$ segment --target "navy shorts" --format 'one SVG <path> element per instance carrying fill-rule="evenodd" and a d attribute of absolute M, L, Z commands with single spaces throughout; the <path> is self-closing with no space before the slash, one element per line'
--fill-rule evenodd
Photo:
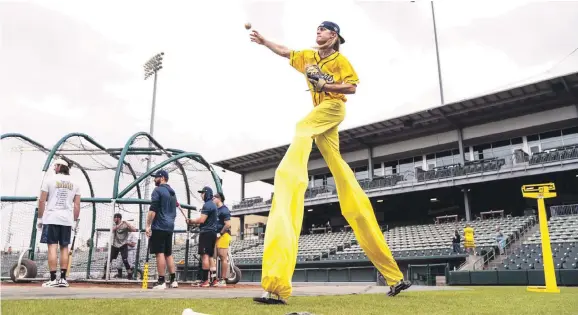
<path fill-rule="evenodd" d="M 201 232 L 199 235 L 198 254 L 201 255 L 207 255 L 211 257 L 214 255 L 214 252 L 217 239 L 217 233 L 213 232 L 207 232 L 209 231 L 205 232 Z"/>
<path fill-rule="evenodd" d="M 71 239 L 71 232 L 72 226 L 53 225 L 51 224 L 47 224 L 43 226 L 40 242 L 47 244 L 58 244 L 61 246 L 69 246 Z"/>

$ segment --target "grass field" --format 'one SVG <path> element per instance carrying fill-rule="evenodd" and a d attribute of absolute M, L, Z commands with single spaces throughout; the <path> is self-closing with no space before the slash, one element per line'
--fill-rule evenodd
<path fill-rule="evenodd" d="M 362 295 L 307 297 L 291 297 L 287 306 L 271 305 L 258 305 L 248 298 L 222 299 L 101 299 L 79 300 L 34 300 L 2 301 L 2 315 L 23 314 L 80 314 L 84 315 L 97 314 L 124 314 L 129 315 L 144 314 L 167 315 L 180 315 L 185 308 L 191 308 L 196 311 L 213 315 L 247 315 L 270 314 L 282 315 L 292 312 L 308 312 L 318 315 L 346 315 L 393 314 L 397 315 L 414 314 L 461 314 L 502 314 L 506 315 L 521 314 L 550 314 L 554 315 L 571 314 L 578 314 L 578 288 L 561 288 L 561 294 L 550 294 L 526 292 L 524 287 L 471 287 L 467 290 L 452 291 L 405 292 L 394 298 L 389 298 L 383 295 Z"/>

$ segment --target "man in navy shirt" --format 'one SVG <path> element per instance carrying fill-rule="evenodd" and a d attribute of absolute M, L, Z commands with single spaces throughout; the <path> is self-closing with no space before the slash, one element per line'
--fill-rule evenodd
<path fill-rule="evenodd" d="M 201 210 L 201 216 L 196 219 L 188 219 L 189 224 L 199 224 L 199 235 L 198 254 L 202 256 L 201 282 L 200 287 L 209 287 L 210 285 L 209 279 L 210 265 L 210 260 L 214 253 L 217 236 L 218 222 L 218 212 L 216 204 L 213 201 L 213 190 L 209 187 L 204 187 L 203 189 L 198 191 L 201 195 L 204 204 Z"/>
<path fill-rule="evenodd" d="M 172 241 L 175 223 L 177 198 L 174 190 L 167 184 L 169 176 L 165 170 L 159 170 L 153 175 L 156 186 L 152 193 L 151 200 L 151 205 L 147 215 L 146 226 L 146 234 L 149 239 L 150 253 L 155 254 L 156 258 L 158 275 L 158 281 L 153 287 L 153 289 L 166 289 L 165 274 L 165 270 L 168 264 L 170 276 L 170 288 L 177 288 L 178 284 L 175 280 L 175 266 L 174 259 L 172 255 Z"/>

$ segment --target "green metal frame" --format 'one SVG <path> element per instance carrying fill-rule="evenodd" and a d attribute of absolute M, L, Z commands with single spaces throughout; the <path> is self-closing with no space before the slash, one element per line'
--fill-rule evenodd
<path fill-rule="evenodd" d="M 56 151 L 54 147 L 50 150 L 38 142 L 33 140 L 30 138 L 18 133 L 9 133 L 7 134 L 3 134 L 0 138 L 0 140 L 11 138 L 18 138 L 26 141 L 43 152 L 47 153 L 47 160 L 43 168 L 43 172 L 46 172 L 50 164 L 50 161 L 55 151 Z M 36 207 L 35 210 L 32 227 L 31 238 L 29 246 L 31 249 L 28 253 L 29 259 L 34 260 L 35 256 L 35 251 L 37 231 L 36 227 L 37 223 L 38 215 L 38 207 Z M 67 161 L 76 164 L 79 168 L 85 177 L 88 183 L 91 196 L 94 198 L 94 190 L 88 174 L 84 168 L 80 165 L 72 160 L 66 158 Z M 93 218 L 96 213 L 96 207 L 93 202 Z M 33 200 L 36 201 L 37 197 Z M 60 146 L 61 143 L 60 144 L 56 144 Z M 93 228 L 95 227 L 93 223 Z"/>
<path fill-rule="evenodd" d="M 187 204 L 181 203 L 181 207 L 191 210 L 197 210 L 194 206 L 190 205 L 192 193 L 188 184 L 187 174 L 179 160 L 184 158 L 188 158 L 202 164 L 210 171 L 216 186 L 217 192 L 222 193 L 222 182 L 218 175 L 213 168 L 200 154 L 176 149 L 166 149 L 147 132 L 140 132 L 131 136 L 119 154 L 119 149 L 107 149 L 85 133 L 69 133 L 63 137 L 50 149 L 35 141 L 19 133 L 9 133 L 1 135 L 1 139 L 10 138 L 21 138 L 48 155 L 42 169 L 43 173 L 47 172 L 54 157 L 62 145 L 69 139 L 75 137 L 83 138 L 99 149 L 118 160 L 114 180 L 112 198 L 96 198 L 90 177 L 82 165 L 64 156 L 63 158 L 73 165 L 77 165 L 85 177 L 89 186 L 90 197 L 81 198 L 81 202 L 92 203 L 93 216 L 92 220 L 91 239 L 93 239 L 96 231 L 96 203 L 108 203 L 115 202 L 121 204 L 139 204 L 139 217 L 143 218 L 143 205 L 150 204 L 150 200 L 143 199 L 139 184 L 154 172 L 170 163 L 174 162 L 182 172 L 185 184 Z M 131 146 L 138 137 L 145 137 L 166 155 L 167 159 L 149 170 L 138 178 L 131 165 L 125 159 L 127 155 L 164 155 L 153 148 L 137 148 L 131 149 Z M 119 180 L 123 165 L 127 166 L 135 180 L 119 193 Z M 29 258 L 34 261 L 37 232 L 36 226 L 38 217 L 38 207 L 36 207 L 33 221 L 30 245 Z M 38 196 L 0 196 L 0 201 L 9 202 L 38 202 Z M 89 277 L 93 251 L 94 242 L 91 242 L 88 258 L 87 269 L 87 277 Z M 122 198 L 136 186 L 138 199 L 130 198 Z M 142 230 L 142 219 L 139 225 L 139 230 Z"/>
<path fill-rule="evenodd" d="M 166 149 L 153 137 L 149 133 L 143 132 L 139 132 L 132 135 L 125 144 L 125 145 L 122 149 L 115 174 L 112 197 L 118 202 L 129 191 L 135 187 L 139 188 L 139 184 L 153 172 L 166 165 L 174 161 L 180 169 L 183 176 L 186 191 L 187 205 L 190 210 L 191 197 L 191 193 L 186 172 L 178 160 L 183 157 L 190 158 L 202 164 L 210 170 L 217 186 L 217 191 L 222 193 L 222 189 L 220 179 L 210 164 L 206 161 L 197 153 L 191 153 L 188 155 L 180 157 L 179 154 L 185 153 L 183 150 Z M 167 155 L 168 159 L 163 162 L 158 166 L 154 167 L 146 173 L 129 185 L 119 194 L 119 181 L 122 168 L 121 160 L 123 163 L 127 155 L 130 151 L 130 148 L 138 137 L 145 137 L 154 145 L 161 150 Z M 137 265 L 140 258 L 140 238 L 137 247 L 137 258 L 136 256 Z M 143 230 L 143 221 L 142 218 L 139 222 L 139 230 Z M 143 217 L 142 208 L 139 213 L 139 218 Z M 186 207 L 182 203 L 181 207 Z M 178 158 L 173 154 L 177 154 Z"/>
<path fill-rule="evenodd" d="M 222 187 L 218 176 L 214 170 L 199 154 L 192 152 L 186 152 L 173 156 L 168 159 L 156 165 L 150 169 L 142 175 L 134 182 L 128 185 L 126 188 L 116 195 L 117 202 L 133 188 L 146 178 L 156 171 L 160 169 L 168 164 L 183 158 L 190 158 L 208 167 L 211 173 L 216 185 L 217 192 L 222 193 Z"/>
<path fill-rule="evenodd" d="M 121 163 L 125 158 L 128 153 L 131 146 L 138 137 L 145 137 L 159 149 L 165 151 L 171 161 L 163 164 L 164 166 L 171 162 L 178 160 L 173 158 L 175 154 L 179 155 L 187 152 L 174 149 L 166 149 L 148 133 L 144 132 L 139 132 L 130 137 L 123 148 L 119 158 L 119 163 L 116 170 L 115 175 L 112 199 L 118 199 L 123 197 L 119 195 L 119 180 L 122 167 Z M 191 153 L 192 154 L 186 156 L 202 164 L 210 170 L 217 187 L 218 192 L 222 193 L 222 189 L 220 179 L 212 167 L 202 156 L 197 153 Z M 186 177 L 186 172 L 181 168 L 184 178 L 187 191 L 187 203 L 190 203 L 190 198 L 189 194 L 190 190 L 188 186 L 188 181 Z M 143 175 L 141 178 L 137 179 L 136 183 L 132 183 L 131 189 L 142 181 Z M 155 167 L 154 170 L 160 169 L 159 167 Z M 122 190 L 127 192 L 127 189 Z M 150 175 L 152 173 L 146 172 Z"/>
<path fill-rule="evenodd" d="M 60 147 L 69 139 L 73 137 L 79 137 L 83 138 L 93 145 L 107 153 L 112 157 L 118 160 L 120 165 L 126 165 L 134 178 L 136 179 L 136 174 L 131 165 L 125 162 L 115 155 L 110 153 L 104 146 L 97 142 L 91 137 L 83 133 L 69 133 L 60 139 L 52 148 L 46 160 L 43 168 L 43 172 L 47 171 L 54 156 Z M 90 239 L 92 240 L 94 236 L 96 224 L 96 206 L 93 202 L 93 207 L 92 226 Z M 87 266 L 87 278 L 89 275 L 91 265 L 94 242 L 91 242 Z M 77 163 L 76 163 L 85 175 L 91 192 L 91 197 L 95 198 L 90 178 L 83 168 Z M 142 194 L 137 186 L 137 194 L 139 198 L 142 198 Z M 33 227 L 33 233 L 35 238 L 36 229 L 34 229 L 35 223 Z M 139 212 L 142 213 L 142 206 L 139 205 Z M 36 221 L 37 214 L 36 213 L 34 221 Z"/>

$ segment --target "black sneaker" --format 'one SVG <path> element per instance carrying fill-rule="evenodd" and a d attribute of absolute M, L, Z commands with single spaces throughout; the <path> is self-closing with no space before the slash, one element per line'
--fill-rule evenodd
<path fill-rule="evenodd" d="M 408 289 L 412 284 L 410 281 L 402 280 L 390 287 L 390 292 L 387 293 L 387 295 L 392 297 L 397 295 L 398 294 L 402 291 Z"/>

